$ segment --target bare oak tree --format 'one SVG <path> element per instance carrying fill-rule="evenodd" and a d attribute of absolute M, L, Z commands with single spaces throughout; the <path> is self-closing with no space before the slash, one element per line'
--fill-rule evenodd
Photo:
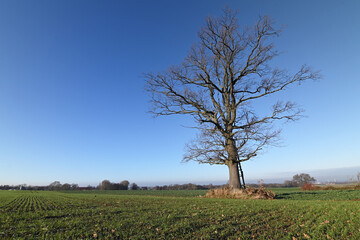
<path fill-rule="evenodd" d="M 228 165 L 229 171 L 229 185 L 233 188 L 242 188 L 238 169 L 241 162 L 251 159 L 265 146 L 274 142 L 280 132 L 272 126 L 275 120 L 296 120 L 300 117 L 301 111 L 293 102 L 278 102 L 274 104 L 268 114 L 260 115 L 253 108 L 252 103 L 284 90 L 291 85 L 298 84 L 306 80 L 319 78 L 319 74 L 303 64 L 299 71 L 293 74 L 270 65 L 271 60 L 278 55 L 272 42 L 273 38 L 278 36 L 281 31 L 274 29 L 269 17 L 260 17 L 252 28 L 240 28 L 235 13 L 227 9 L 221 18 L 208 18 L 205 25 L 199 32 L 199 42 L 193 46 L 182 64 L 171 67 L 166 71 L 159 73 L 149 73 L 145 75 L 147 81 L 146 90 L 151 93 L 152 113 L 156 116 L 179 114 L 184 114 L 192 116 L 201 132 L 197 139 L 187 146 L 188 150 L 184 157 L 184 161 L 194 160 L 203 163 Z"/>
<path fill-rule="evenodd" d="M 315 183 L 316 181 L 316 179 L 315 178 L 310 176 L 311 175 L 304 173 L 300 173 L 302 174 L 297 174 L 293 176 L 293 178 L 292 182 L 294 186 L 298 186 L 302 187 L 303 186 L 307 183 Z"/>

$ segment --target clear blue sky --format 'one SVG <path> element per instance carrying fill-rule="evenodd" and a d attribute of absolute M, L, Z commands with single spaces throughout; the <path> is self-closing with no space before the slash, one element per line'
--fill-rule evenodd
<path fill-rule="evenodd" d="M 195 182 L 211 183 L 228 181 L 227 166 L 212 166 L 181 162 L 185 144 L 196 135 L 196 131 L 182 126 L 192 126 L 191 118 L 173 116 L 154 119 L 148 112 L 150 108 L 142 76 L 144 72 L 165 70 L 169 65 L 181 63 L 189 48 L 197 39 L 197 32 L 208 15 L 219 15 L 225 5 L 239 10 L 241 23 L 252 25 L 259 15 L 270 15 L 279 26 L 287 26 L 275 46 L 284 53 L 275 61 L 281 68 L 295 70 L 305 63 L 323 72 L 323 80 L 316 82 L 310 82 L 276 97 L 297 101 L 306 111 L 307 118 L 284 126 L 281 148 L 270 148 L 262 155 L 244 164 L 245 175 L 250 179 L 270 178 L 280 172 L 359 166 L 360 162 L 360 78 L 360 1 L 208 1 L 72 1 L 4 1 L 0 1 L 0 184 L 48 184 L 54 181 L 94 185 L 105 179 L 116 182 L 124 179 L 143 185 Z"/>

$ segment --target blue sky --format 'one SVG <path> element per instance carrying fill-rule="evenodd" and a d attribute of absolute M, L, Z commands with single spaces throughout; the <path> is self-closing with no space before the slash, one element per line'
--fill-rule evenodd
<path fill-rule="evenodd" d="M 205 17 L 220 15 L 225 5 L 238 10 L 240 24 L 252 25 L 260 15 L 268 15 L 274 19 L 277 26 L 285 26 L 283 33 L 275 42 L 277 49 L 284 53 L 273 62 L 280 67 L 294 71 L 305 63 L 322 72 L 323 79 L 317 82 L 309 82 L 274 97 L 295 101 L 305 109 L 307 117 L 297 122 L 283 126 L 282 147 L 267 149 L 262 155 L 243 164 L 247 179 L 274 178 L 278 173 L 333 168 L 360 166 L 360 126 L 358 122 L 360 118 L 360 59 L 360 14 L 360 1 L 151 1 L 0 1 L 0 184 L 48 184 L 54 181 L 95 185 L 105 178 L 115 182 L 125 179 L 143 185 L 195 182 L 204 183 L 226 183 L 228 176 L 227 166 L 212 166 L 181 162 L 185 144 L 195 136 L 196 130 L 182 127 L 192 125 L 191 119 L 181 116 L 154 118 L 147 112 L 150 108 L 142 74 L 151 71 L 157 72 L 182 61 L 190 47 L 197 39 L 197 32 L 204 22 Z"/>

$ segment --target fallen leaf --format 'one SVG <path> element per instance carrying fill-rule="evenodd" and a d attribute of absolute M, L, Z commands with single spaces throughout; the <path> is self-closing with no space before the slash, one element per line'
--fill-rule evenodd
<path fill-rule="evenodd" d="M 303 233 L 303 234 L 305 238 L 310 238 L 310 236 L 305 233 Z"/>

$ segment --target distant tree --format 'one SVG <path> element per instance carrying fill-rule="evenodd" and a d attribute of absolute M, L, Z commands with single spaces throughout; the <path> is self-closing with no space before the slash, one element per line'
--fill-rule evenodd
<path fill-rule="evenodd" d="M 71 185 L 67 183 L 66 183 L 62 185 L 61 189 L 64 190 L 71 190 Z"/>
<path fill-rule="evenodd" d="M 121 186 L 120 183 L 111 183 L 110 190 L 121 190 Z"/>
<path fill-rule="evenodd" d="M 132 183 L 130 186 L 130 189 L 133 190 L 138 190 L 139 188 L 137 184 L 136 183 Z"/>
<path fill-rule="evenodd" d="M 260 17 L 253 27 L 241 27 L 235 13 L 226 8 L 223 16 L 218 18 L 209 17 L 205 25 L 199 32 L 199 42 L 190 49 L 189 53 L 182 64 L 174 66 L 163 72 L 146 74 L 146 90 L 151 94 L 152 112 L 155 116 L 176 115 L 187 115 L 192 117 L 195 122 L 194 127 L 200 129 L 200 136 L 192 143 L 188 145 L 188 150 L 184 157 L 184 161 L 195 161 L 202 163 L 226 165 L 229 170 L 229 184 L 231 188 L 241 188 L 245 185 L 240 180 L 240 163 L 255 157 L 264 147 L 275 143 L 281 130 L 274 128 L 274 123 L 279 120 L 297 120 L 301 115 L 302 110 L 293 103 L 279 101 L 270 106 L 268 112 L 261 112 L 265 105 L 270 99 L 266 97 L 283 91 L 292 85 L 299 84 L 310 79 L 319 79 L 319 74 L 313 71 L 307 66 L 303 65 L 296 73 L 292 74 L 275 66 L 271 62 L 278 54 L 273 45 L 273 38 L 279 35 L 280 30 L 275 29 L 269 17 Z M 260 112 L 254 107 L 257 102 L 261 103 Z"/>
<path fill-rule="evenodd" d="M 113 183 L 108 180 L 104 180 L 99 184 L 98 189 L 103 190 L 128 190 L 129 186 L 129 181 L 125 180 L 119 183 Z"/>
<path fill-rule="evenodd" d="M 312 177 L 308 174 L 304 173 L 300 173 L 302 174 L 297 174 L 293 176 L 292 182 L 294 186 L 303 186 L 307 183 L 315 183 L 316 181 L 316 179 Z"/>
<path fill-rule="evenodd" d="M 50 185 L 49 183 L 48 189 L 53 191 L 60 190 L 61 190 L 62 185 L 59 181 L 56 181 L 52 182 Z"/>
<path fill-rule="evenodd" d="M 360 182 L 360 172 L 358 172 L 357 177 L 358 182 Z"/>
<path fill-rule="evenodd" d="M 78 184 L 73 184 L 75 183 L 71 184 L 71 190 L 75 190 L 79 187 Z"/>
<path fill-rule="evenodd" d="M 128 190 L 129 186 L 130 182 L 129 184 L 129 181 L 125 180 L 121 182 L 120 183 L 120 190 Z"/>
<path fill-rule="evenodd" d="M 108 180 L 104 180 L 100 183 L 99 188 L 101 190 L 111 190 L 111 182 Z"/>

